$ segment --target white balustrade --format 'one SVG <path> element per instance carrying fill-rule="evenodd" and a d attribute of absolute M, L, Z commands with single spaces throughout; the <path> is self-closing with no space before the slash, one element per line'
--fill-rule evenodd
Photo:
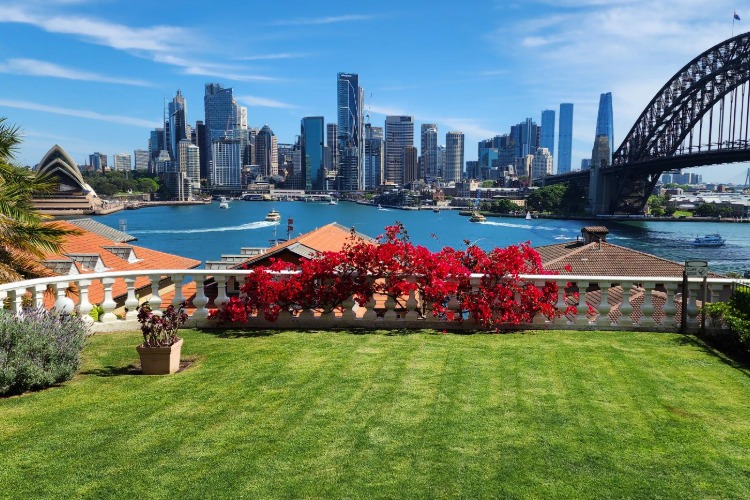
<path fill-rule="evenodd" d="M 525 327 L 571 329 L 597 327 L 609 329 L 679 331 L 677 320 L 680 300 L 687 300 L 687 329 L 692 332 L 700 327 L 700 305 L 709 301 L 725 299 L 734 280 L 709 278 L 706 296 L 701 295 L 702 280 L 690 279 L 686 292 L 680 296 L 682 278 L 560 275 L 541 276 L 525 275 L 520 278 L 540 288 L 547 282 L 555 282 L 558 287 L 556 307 L 561 316 L 550 320 L 539 314 Z M 211 277 L 217 290 L 215 306 L 227 300 L 226 284 L 233 281 L 242 282 L 244 276 L 253 271 L 193 270 L 152 270 L 144 271 L 112 272 L 44 278 L 0 285 L 0 299 L 11 314 L 20 314 L 25 306 L 44 305 L 46 289 L 51 288 L 57 301 L 64 296 L 69 283 L 78 287 L 78 295 L 72 297 L 77 304 L 76 312 L 86 318 L 92 309 L 91 297 L 94 292 L 104 311 L 99 321 L 106 324 L 106 331 L 134 329 L 133 321 L 122 321 L 118 318 L 133 319 L 138 302 L 136 280 L 141 277 L 150 280 L 151 293 L 139 298 L 148 301 L 154 310 L 161 309 L 164 298 L 176 305 L 186 300 L 189 306 L 190 326 L 218 326 L 216 321 L 207 319 L 210 305 L 202 284 Z M 278 326 L 284 323 L 301 328 L 322 328 L 334 326 L 411 327 L 417 324 L 438 329 L 455 328 L 470 330 L 479 328 L 471 316 L 460 321 L 448 321 L 450 314 L 434 316 L 416 290 L 400 298 L 378 296 L 363 306 L 356 305 L 353 296 L 345 300 L 336 316 L 308 309 L 282 312 Z M 570 297 L 565 291 L 567 282 L 576 283 L 579 291 L 578 312 L 571 318 L 564 315 Z M 453 294 L 447 298 L 447 311 L 459 319 L 462 315 L 459 297 Z M 268 322 L 260 315 L 250 317 L 244 326 L 252 327 L 273 328 L 275 324 Z M 190 275 L 196 286 L 194 297 L 186 297 L 183 282 Z M 117 297 L 113 296 L 117 280 L 123 280 L 127 290 Z M 481 279 L 481 275 L 473 275 L 469 280 L 476 291 Z M 161 277 L 170 277 L 175 291 L 168 288 L 169 282 Z M 383 313 L 379 318 L 376 309 Z M 617 321 L 610 320 L 619 314 Z M 424 307 L 424 317 L 419 312 Z"/>

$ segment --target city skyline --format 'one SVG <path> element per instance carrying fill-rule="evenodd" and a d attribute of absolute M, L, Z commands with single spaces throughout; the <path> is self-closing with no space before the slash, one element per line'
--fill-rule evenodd
<path fill-rule="evenodd" d="M 35 165 L 53 144 L 60 144 L 81 164 L 95 151 L 110 155 L 146 149 L 151 130 L 162 122 L 164 107 L 179 89 L 187 102 L 187 124 L 202 120 L 201 103 L 205 84 L 215 82 L 232 89 L 238 104 L 248 108 L 248 124 L 259 129 L 268 124 L 282 143 L 293 143 L 303 116 L 323 116 L 326 124 L 336 122 L 336 93 L 332 82 L 341 71 L 357 73 L 364 97 L 364 112 L 373 126 L 384 126 L 386 115 L 413 115 L 417 131 L 423 123 L 437 124 L 441 146 L 448 131 L 463 131 L 467 161 L 476 159 L 476 142 L 509 132 L 511 125 L 530 119 L 540 124 L 542 110 L 558 110 L 560 103 L 573 103 L 572 167 L 591 155 L 600 93 L 612 92 L 616 148 L 647 103 L 672 75 L 695 56 L 731 35 L 733 6 L 718 0 L 709 13 L 690 0 L 624 4 L 605 1 L 508 3 L 487 1 L 448 6 L 416 1 L 408 5 L 384 1 L 376 9 L 331 1 L 292 8 L 270 4 L 261 9 L 230 1 L 216 11 L 188 9 L 171 0 L 150 6 L 147 17 L 126 2 L 91 0 L 28 0 L 0 5 L 0 21 L 5 31 L 0 67 L 0 80 L 5 91 L 0 100 L 0 114 L 23 129 L 25 136 L 18 155 L 19 163 Z M 747 164 L 694 169 L 708 181 L 744 182 Z M 228 9 L 243 29 L 226 30 Z M 741 20 L 736 22 L 735 34 L 745 31 Z M 386 31 L 399 32 L 400 37 L 387 38 Z"/>

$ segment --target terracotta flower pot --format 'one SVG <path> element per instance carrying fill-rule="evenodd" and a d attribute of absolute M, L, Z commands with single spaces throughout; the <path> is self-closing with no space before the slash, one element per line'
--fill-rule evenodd
<path fill-rule="evenodd" d="M 179 368 L 181 348 L 184 340 L 180 338 L 173 345 L 166 347 L 152 347 L 140 345 L 136 348 L 140 356 L 142 373 L 146 375 L 156 375 L 171 374 L 177 372 Z"/>

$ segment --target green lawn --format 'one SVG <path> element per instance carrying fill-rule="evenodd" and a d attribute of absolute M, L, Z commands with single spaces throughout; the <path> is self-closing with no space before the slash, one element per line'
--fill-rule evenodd
<path fill-rule="evenodd" d="M 127 366 L 137 363 L 138 334 L 96 335 L 87 347 L 84 372 L 73 381 L 46 391 L 0 400 L 0 497 L 179 498 L 249 497 L 558 497 L 581 498 L 623 497 L 750 498 L 750 374 L 691 338 L 671 334 L 556 332 L 501 335 L 299 333 L 223 336 L 188 330 L 183 356 L 196 359 L 190 368 L 173 376 L 134 376 Z"/>

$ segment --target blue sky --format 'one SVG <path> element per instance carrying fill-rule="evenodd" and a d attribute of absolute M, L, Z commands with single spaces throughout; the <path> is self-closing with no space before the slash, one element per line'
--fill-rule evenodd
<path fill-rule="evenodd" d="M 731 35 L 733 9 L 744 19 L 735 23 L 735 35 L 750 28 L 750 9 L 721 0 L 612 1 L 608 0 L 473 1 L 453 2 L 416 1 L 344 2 L 326 0 L 274 2 L 226 1 L 220 3 L 130 0 L 0 0 L 0 115 L 23 128 L 24 142 L 17 158 L 21 164 L 35 165 L 52 145 L 60 144 L 81 164 L 94 150 L 110 155 L 146 147 L 150 129 L 160 124 L 164 101 L 181 89 L 187 101 L 189 122 L 203 119 L 203 84 L 214 81 L 232 87 L 239 102 L 248 107 L 250 126 L 270 125 L 281 142 L 293 142 L 302 116 L 324 115 L 326 122 L 335 120 L 337 72 L 358 72 L 372 123 L 381 127 L 386 114 L 412 114 L 420 122 L 437 122 L 443 143 L 447 131 L 460 130 L 466 134 L 466 160 L 476 159 L 476 141 L 504 132 L 528 116 L 540 123 L 542 109 L 558 109 L 560 102 L 574 102 L 573 166 L 591 155 L 599 93 L 613 92 L 615 141 L 618 145 L 650 99 L 668 79 L 695 56 Z M 724 165 L 696 169 L 708 181 L 743 183 L 747 165 Z"/>

